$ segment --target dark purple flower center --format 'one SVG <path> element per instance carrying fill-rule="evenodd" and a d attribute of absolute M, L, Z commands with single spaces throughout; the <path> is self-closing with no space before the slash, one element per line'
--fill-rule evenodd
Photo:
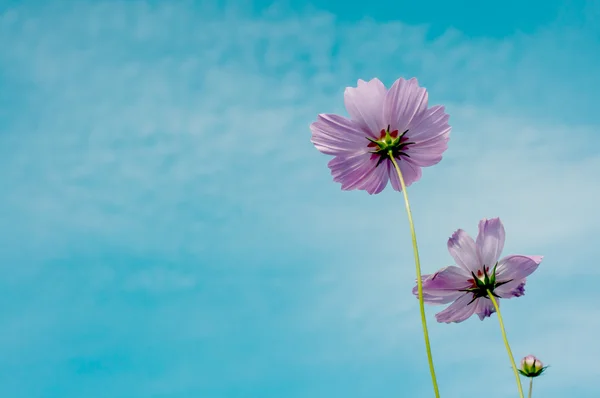
<path fill-rule="evenodd" d="M 370 151 L 375 157 L 379 157 L 376 167 L 378 166 L 386 159 L 394 158 L 399 159 L 403 156 L 410 157 L 406 152 L 407 146 L 415 143 L 411 142 L 408 142 L 408 137 L 406 137 L 407 130 L 400 134 L 398 130 L 394 130 L 390 132 L 390 124 L 387 128 L 381 130 L 379 139 L 373 139 L 369 137 L 366 137 L 369 142 L 368 147 L 376 150 Z"/>
<path fill-rule="evenodd" d="M 468 304 L 468 305 L 472 303 L 477 299 L 483 297 L 488 297 L 488 290 L 494 297 L 501 298 L 494 293 L 494 289 L 513 280 L 498 282 L 496 280 L 496 271 L 498 264 L 496 262 L 491 275 L 489 275 L 489 267 L 484 265 L 483 270 L 478 270 L 476 275 L 473 271 L 471 273 L 473 278 L 467 281 L 473 285 L 469 288 L 459 290 L 473 294 L 473 299 Z"/>

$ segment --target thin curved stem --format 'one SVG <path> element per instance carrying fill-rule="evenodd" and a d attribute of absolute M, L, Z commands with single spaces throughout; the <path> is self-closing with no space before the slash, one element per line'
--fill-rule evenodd
<path fill-rule="evenodd" d="M 530 379 L 529 389 L 528 398 L 531 398 L 532 396 L 533 380 L 532 376 Z"/>
<path fill-rule="evenodd" d="M 424 306 L 422 281 L 419 256 L 415 229 L 404 179 L 401 171 L 392 153 L 390 151 L 389 156 L 393 164 L 399 178 L 403 195 L 411 233 L 412 237 L 412 243 L 415 261 L 419 302 L 422 326 L 423 330 L 426 349 L 433 386 L 436 398 L 440 398 L 431 351 L 425 312 Z"/>
<path fill-rule="evenodd" d="M 488 288 L 487 292 L 488 296 L 492 302 L 497 314 L 500 326 L 501 331 L 506 349 L 508 353 L 516 380 L 519 392 L 520 398 L 524 398 L 524 395 L 520 378 L 514 359 L 507 337 L 503 321 L 499 307 L 497 302 L 491 291 Z"/>

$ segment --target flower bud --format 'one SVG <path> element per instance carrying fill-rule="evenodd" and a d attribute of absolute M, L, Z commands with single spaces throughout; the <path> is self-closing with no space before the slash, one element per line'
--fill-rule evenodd
<path fill-rule="evenodd" d="M 542 362 L 533 355 L 528 355 L 521 360 L 521 368 L 519 371 L 523 376 L 530 377 L 536 377 L 542 374 L 547 367 L 544 367 Z"/>

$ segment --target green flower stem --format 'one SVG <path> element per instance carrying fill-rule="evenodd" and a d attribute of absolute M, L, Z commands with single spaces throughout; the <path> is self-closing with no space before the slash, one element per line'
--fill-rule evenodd
<path fill-rule="evenodd" d="M 520 398 L 524 398 L 524 396 L 520 378 L 514 359 L 507 337 L 503 321 L 499 307 L 497 302 L 491 291 L 488 288 L 487 292 L 487 296 L 492 302 L 496 311 L 498 318 L 500 326 L 501 331 L 505 345 L 507 351 L 510 359 L 514 374 L 516 379 L 519 392 Z"/>
<path fill-rule="evenodd" d="M 425 312 L 423 296 L 423 290 L 419 256 L 415 230 L 405 184 L 402 173 L 393 155 L 390 150 L 389 156 L 394 166 L 399 178 L 403 195 L 412 237 L 412 244 L 414 253 L 416 269 L 418 291 L 421 319 L 430 372 L 433 386 L 436 398 L 440 398 L 431 351 Z"/>
<path fill-rule="evenodd" d="M 528 398 L 531 398 L 532 396 L 533 380 L 532 376 L 530 379 L 529 389 Z"/>

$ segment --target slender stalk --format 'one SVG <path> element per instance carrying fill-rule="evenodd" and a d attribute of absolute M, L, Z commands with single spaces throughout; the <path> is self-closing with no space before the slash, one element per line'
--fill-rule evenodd
<path fill-rule="evenodd" d="M 533 380 L 532 376 L 530 379 L 529 389 L 528 398 L 531 398 L 532 396 Z"/>
<path fill-rule="evenodd" d="M 422 326 L 423 330 L 426 349 L 433 386 L 436 398 L 440 398 L 431 351 L 425 312 L 424 306 L 422 281 L 419 256 L 415 229 L 404 179 L 401 171 L 391 151 L 390 150 L 389 157 L 393 164 L 399 178 L 403 195 L 411 233 L 412 237 L 412 243 L 414 254 L 416 270 L 418 293 Z"/>
<path fill-rule="evenodd" d="M 498 317 L 499 323 L 505 346 L 509 356 L 513 370 L 517 383 L 520 398 L 524 398 L 524 395 L 519 374 L 514 359 L 507 337 L 503 321 L 499 307 L 497 302 L 491 291 L 488 288 L 487 292 L 488 296 L 492 302 L 496 311 Z"/>

